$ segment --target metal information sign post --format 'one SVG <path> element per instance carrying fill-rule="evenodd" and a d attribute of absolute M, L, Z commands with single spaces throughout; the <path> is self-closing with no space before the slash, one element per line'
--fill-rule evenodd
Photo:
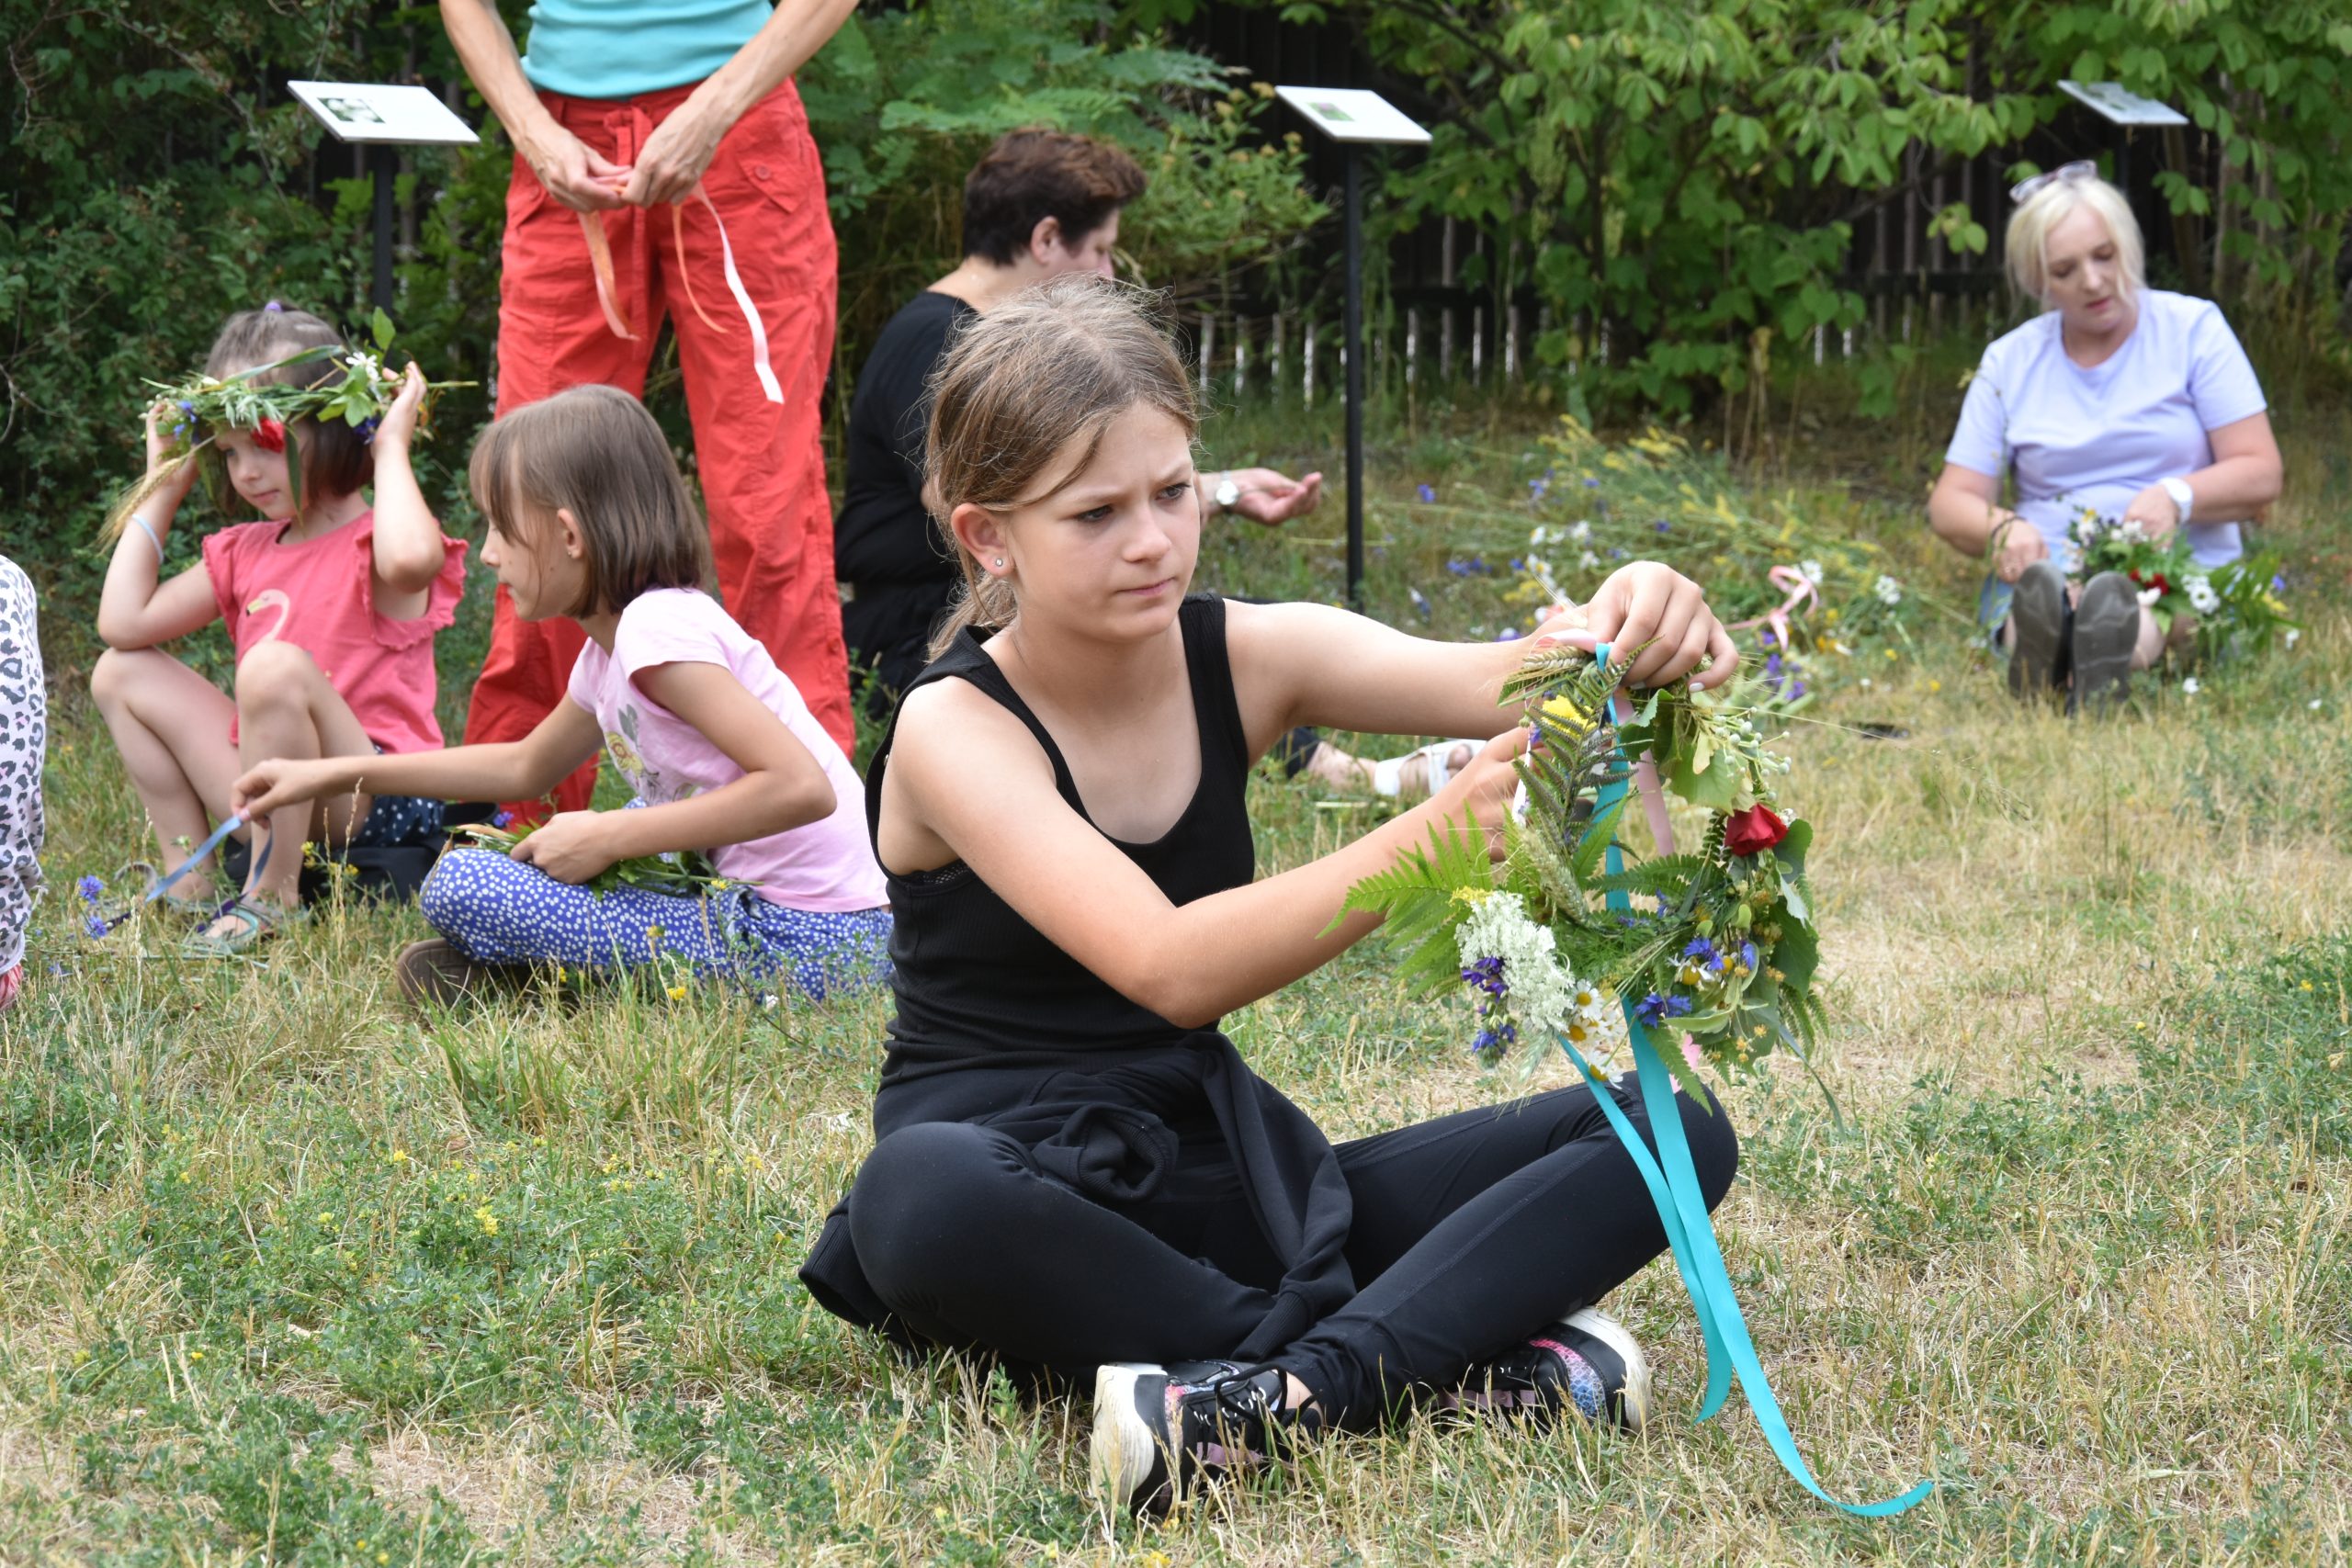
<path fill-rule="evenodd" d="M 1430 134 L 1375 93 L 1364 90 L 1277 86 L 1277 96 L 1342 147 L 1344 164 L 1345 309 L 1343 324 L 1347 413 L 1347 599 L 1351 609 L 1363 609 L 1363 434 L 1364 372 L 1362 319 L 1363 272 L 1361 145 L 1428 144 Z"/>
<path fill-rule="evenodd" d="M 2134 95 L 2116 83 L 2081 83 L 2062 79 L 2059 88 L 2123 131 L 2119 144 L 2116 185 L 2129 196 L 2132 138 L 2134 128 L 2179 128 L 2191 123 L 2185 116 L 2166 105 Z"/>
<path fill-rule="evenodd" d="M 389 311 L 393 302 L 394 147 L 401 145 L 468 145 L 479 142 L 479 135 L 424 86 L 294 81 L 288 84 L 294 96 L 341 141 L 365 145 L 373 189 L 373 304 Z"/>

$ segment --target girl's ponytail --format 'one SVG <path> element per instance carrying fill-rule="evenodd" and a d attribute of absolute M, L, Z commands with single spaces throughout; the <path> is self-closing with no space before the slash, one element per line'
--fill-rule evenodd
<path fill-rule="evenodd" d="M 1140 289 L 1078 274 L 1033 288 L 969 323 L 956 336 L 933 378 L 925 459 L 925 503 L 956 556 L 964 584 L 933 639 L 929 654 L 935 659 L 965 626 L 998 628 L 1011 622 L 1017 606 L 1012 584 L 989 573 L 956 540 L 948 521 L 959 504 L 1003 512 L 1053 494 L 1037 487 L 1072 454 L 1059 482 L 1066 485 L 1086 468 L 1108 425 L 1138 403 L 1170 415 L 1190 438 L 1198 431 L 1198 409 L 1182 361 L 1149 311 L 1155 298 Z"/>

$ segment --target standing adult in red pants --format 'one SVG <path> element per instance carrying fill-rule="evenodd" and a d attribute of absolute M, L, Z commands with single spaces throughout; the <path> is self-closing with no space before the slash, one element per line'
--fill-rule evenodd
<path fill-rule="evenodd" d="M 526 53 L 520 54 L 492 0 L 439 0 L 446 26 L 467 72 L 516 145 L 504 232 L 497 369 L 500 415 L 579 383 L 603 382 L 639 396 L 663 317 L 675 331 L 721 595 L 729 613 L 769 649 L 825 728 L 847 750 L 854 742 L 820 440 L 821 394 L 835 328 L 836 252 L 819 157 L 791 77 L 842 24 L 855 0 L 537 0 Z M 465 736 L 469 743 L 519 739 L 561 700 L 582 636 L 570 622 L 520 623 L 502 590 Z M 558 810 L 584 808 L 594 787 L 593 761 L 557 788 Z"/>

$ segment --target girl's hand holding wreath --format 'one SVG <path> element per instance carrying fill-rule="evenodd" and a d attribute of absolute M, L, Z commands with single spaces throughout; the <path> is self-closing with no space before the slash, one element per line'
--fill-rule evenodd
<path fill-rule="evenodd" d="M 420 419 L 427 387 L 424 375 L 413 359 L 404 370 L 401 389 L 380 415 L 371 442 L 379 452 L 390 446 L 405 451 L 410 446 Z"/>
<path fill-rule="evenodd" d="M 1453 775 L 1434 801 L 1439 815 L 1460 825 L 1472 817 L 1486 838 L 1490 860 L 1500 862 L 1508 852 L 1508 826 L 1512 818 L 1512 803 L 1519 787 L 1518 760 L 1526 752 L 1530 731 L 1519 726 L 1488 741 L 1468 764 Z"/>
<path fill-rule="evenodd" d="M 1727 631 L 1713 613 L 1699 584 L 1660 562 L 1632 562 L 1609 577 L 1581 611 L 1562 612 L 1539 629 L 1533 646 L 1539 649 L 1565 644 L 1589 650 L 1602 641 L 1628 649 L 1638 649 L 1624 678 L 1627 687 L 1655 690 L 1689 674 L 1693 691 L 1725 685 L 1736 671 L 1739 655 Z"/>
<path fill-rule="evenodd" d="M 146 472 L 151 479 L 174 466 L 179 438 L 171 428 L 182 413 L 169 399 L 157 399 L 146 411 L 144 426 L 145 439 Z M 151 494 L 166 499 L 175 505 L 185 500 L 198 475 L 193 464 L 181 464 L 175 471 L 169 473 Z"/>

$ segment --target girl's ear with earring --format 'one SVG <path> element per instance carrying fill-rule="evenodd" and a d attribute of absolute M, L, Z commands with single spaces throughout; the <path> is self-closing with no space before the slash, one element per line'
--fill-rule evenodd
<path fill-rule="evenodd" d="M 1004 568 L 1005 564 L 1004 558 L 1001 557 L 995 557 L 992 563 L 994 568 L 1001 570 Z"/>

